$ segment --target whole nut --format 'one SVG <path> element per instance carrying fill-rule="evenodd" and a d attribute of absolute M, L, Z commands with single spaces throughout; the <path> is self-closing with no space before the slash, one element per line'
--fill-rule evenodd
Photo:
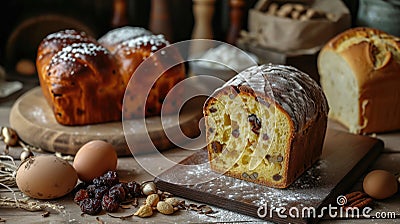
<path fill-rule="evenodd" d="M 294 10 L 295 10 L 301 13 L 305 11 L 306 10 L 306 6 L 302 4 L 294 4 L 293 6 Z"/>
<path fill-rule="evenodd" d="M 289 12 L 289 14 L 292 10 L 293 12 L 294 6 L 294 5 L 289 3 L 285 3 L 287 4 L 282 5 L 279 10 L 282 11 Z"/>
<path fill-rule="evenodd" d="M 153 212 L 152 208 L 148 205 L 142 205 L 138 210 L 138 211 L 134 213 L 135 216 L 142 217 L 147 217 L 152 216 Z"/>
<path fill-rule="evenodd" d="M 147 182 L 142 184 L 141 188 L 143 195 L 146 195 L 147 196 L 151 194 L 157 193 L 157 189 L 156 185 L 152 182 Z"/>
<path fill-rule="evenodd" d="M 155 207 L 159 201 L 159 197 L 158 194 L 151 194 L 147 196 L 146 201 L 146 205 L 153 207 Z"/>
<path fill-rule="evenodd" d="M 308 10 L 307 8 L 306 15 L 309 19 L 316 19 L 325 18 L 325 14 L 324 12 L 315 10 L 316 9 L 309 8 Z"/>
<path fill-rule="evenodd" d="M 301 15 L 302 14 L 298 11 L 292 11 L 291 14 L 292 19 L 299 19 Z"/>
<path fill-rule="evenodd" d="M 172 205 L 164 201 L 161 201 L 157 203 L 157 210 L 161 213 L 167 215 L 172 214 L 174 211 L 174 209 Z"/>
<path fill-rule="evenodd" d="M 275 15 L 279 8 L 279 5 L 276 3 L 271 3 L 271 4 L 268 9 L 267 13 L 271 15 Z"/>
<path fill-rule="evenodd" d="M 305 15 L 301 15 L 299 19 L 301 21 L 306 21 L 310 19 L 304 14 Z"/>
<path fill-rule="evenodd" d="M 177 206 L 182 202 L 178 199 L 173 197 L 171 198 L 169 198 L 165 199 L 165 202 L 173 206 Z"/>
<path fill-rule="evenodd" d="M 20 155 L 20 158 L 21 162 L 22 162 L 29 158 L 29 157 L 33 157 L 34 155 L 31 151 L 25 150 L 23 150 Z"/>
<path fill-rule="evenodd" d="M 336 14 L 331 13 L 327 13 L 326 16 L 327 19 L 333 21 L 335 21 L 336 16 L 334 15 Z"/>
<path fill-rule="evenodd" d="M 13 129 L 9 127 L 2 127 L 1 131 L 1 135 L 3 138 L 4 143 L 8 146 L 15 146 L 18 142 L 18 137 L 17 132 Z"/>

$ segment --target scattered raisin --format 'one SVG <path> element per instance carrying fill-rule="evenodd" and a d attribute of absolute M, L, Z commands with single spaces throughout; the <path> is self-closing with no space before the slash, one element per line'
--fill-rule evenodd
<path fill-rule="evenodd" d="M 236 93 L 240 93 L 240 89 L 238 89 L 242 86 L 240 84 L 237 86 L 231 85 L 231 86 L 235 91 Z"/>
<path fill-rule="evenodd" d="M 116 212 L 118 209 L 120 205 L 120 203 L 112 197 L 107 194 L 105 194 L 102 199 L 101 206 L 102 204 L 102 208 L 108 212 Z"/>
<path fill-rule="evenodd" d="M 92 184 L 88 186 L 87 187 L 86 189 L 89 195 L 89 197 L 94 198 L 95 196 L 95 192 L 97 187 L 93 184 Z"/>
<path fill-rule="evenodd" d="M 209 111 L 211 112 L 209 113 L 213 113 L 217 112 L 217 109 L 213 107 L 211 107 Z"/>
<path fill-rule="evenodd" d="M 141 185 L 134 181 L 127 183 L 120 183 L 117 173 L 114 171 L 109 171 L 101 176 L 96 178 L 92 182 L 83 183 L 77 186 L 76 193 L 74 197 L 74 201 L 80 205 L 82 212 L 91 215 L 95 215 L 99 213 L 104 209 L 108 212 L 114 212 L 118 210 L 120 203 L 130 197 L 132 198 L 140 196 L 142 192 L 141 189 Z"/>
<path fill-rule="evenodd" d="M 96 187 L 94 191 L 94 195 L 93 197 L 97 199 L 102 199 L 103 195 L 104 195 L 108 192 L 109 188 L 106 186 L 101 186 L 97 188 Z"/>
<path fill-rule="evenodd" d="M 282 158 L 284 157 L 280 155 L 278 156 L 273 156 L 273 157 L 269 155 L 266 155 L 265 157 L 269 162 L 273 163 L 282 162 L 284 158 Z"/>
<path fill-rule="evenodd" d="M 218 153 L 222 152 L 222 146 L 219 142 L 215 141 L 211 143 L 211 148 L 213 149 L 214 153 Z"/>
<path fill-rule="evenodd" d="M 102 178 L 104 181 L 106 186 L 111 187 L 119 183 L 119 179 L 117 173 L 114 171 L 109 171 L 105 173 L 102 177 Z"/>
<path fill-rule="evenodd" d="M 208 130 L 211 134 L 212 132 L 213 134 L 214 130 L 213 128 L 209 128 Z"/>
<path fill-rule="evenodd" d="M 269 140 L 269 136 L 267 133 L 263 134 L 262 140 L 263 139 L 265 141 Z"/>
<path fill-rule="evenodd" d="M 110 188 L 108 195 L 109 193 L 109 196 L 116 200 L 117 202 L 121 202 L 121 201 L 125 200 L 126 196 L 126 193 L 124 188 L 122 184 L 118 184 Z"/>
<path fill-rule="evenodd" d="M 74 202 L 78 204 L 83 200 L 90 197 L 89 196 L 88 192 L 85 189 L 82 189 L 78 190 L 75 194 L 74 198 Z"/>
<path fill-rule="evenodd" d="M 95 215 L 101 212 L 102 208 L 101 204 L 101 200 L 92 198 L 86 198 L 80 202 L 80 207 L 82 212 L 91 215 Z"/>
<path fill-rule="evenodd" d="M 82 189 L 86 189 L 88 185 L 86 182 L 81 182 L 77 185 L 76 186 L 73 191 L 73 194 L 77 194 L 75 193 Z"/>
<path fill-rule="evenodd" d="M 273 180 L 276 181 L 277 181 L 281 180 L 282 176 L 278 174 L 276 174 L 273 176 Z"/>
<path fill-rule="evenodd" d="M 255 114 L 252 114 L 248 116 L 248 120 L 252 126 L 252 131 L 257 134 L 259 134 L 259 130 L 261 129 L 261 122 L 257 117 Z"/>
<path fill-rule="evenodd" d="M 254 180 L 258 178 L 258 174 L 259 173 L 255 172 L 250 175 L 250 179 L 254 179 Z"/>
<path fill-rule="evenodd" d="M 141 195 L 141 191 L 140 187 L 141 188 L 140 184 L 136 183 L 138 182 L 132 181 L 130 182 L 129 182 L 125 184 L 125 188 L 127 189 L 127 193 L 131 196 L 129 197 L 139 197 Z"/>
<path fill-rule="evenodd" d="M 93 179 L 93 183 L 96 187 L 105 186 L 105 182 L 103 178 L 102 177 L 103 176 L 98 177 Z"/>
<path fill-rule="evenodd" d="M 236 129 L 232 131 L 232 136 L 236 138 L 238 138 L 240 134 L 239 130 L 237 129 Z"/>

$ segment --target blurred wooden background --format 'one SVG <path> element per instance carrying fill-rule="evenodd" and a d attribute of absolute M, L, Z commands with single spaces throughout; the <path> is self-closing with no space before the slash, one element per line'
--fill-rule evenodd
<path fill-rule="evenodd" d="M 1 1 L 0 6 L 0 65 L 9 65 L 15 63 L 14 58 L 22 58 L 34 59 L 38 43 L 44 36 L 43 32 L 46 32 L 46 28 L 25 28 L 37 22 L 39 16 L 48 15 L 55 15 L 71 19 L 76 23 L 80 24 L 89 28 L 97 38 L 102 35 L 112 28 L 111 24 L 113 13 L 113 0 L 34 0 L 14 0 L 12 1 Z M 194 24 L 192 4 L 192 0 L 159 0 L 162 1 L 167 1 L 170 12 L 170 17 L 172 26 L 173 42 L 190 39 Z M 151 0 L 126 0 L 127 16 L 127 25 L 149 28 L 151 5 Z M 229 17 L 229 0 L 215 0 L 215 11 L 212 21 L 212 26 L 214 39 L 225 41 L 230 24 Z M 257 0 L 245 0 L 243 23 L 243 28 L 246 29 L 247 23 L 247 12 L 249 8 L 253 7 Z M 354 15 L 357 8 L 358 0 L 344 0 Z M 44 29 L 42 34 L 40 29 Z M 12 47 L 7 47 L 11 43 Z M 9 48 L 19 48 L 15 50 Z"/>

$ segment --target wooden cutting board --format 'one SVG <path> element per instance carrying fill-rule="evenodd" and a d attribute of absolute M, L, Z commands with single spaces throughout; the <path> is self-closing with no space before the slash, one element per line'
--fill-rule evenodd
<path fill-rule="evenodd" d="M 77 126 L 64 126 L 59 124 L 55 119 L 52 110 L 45 100 L 40 87 L 36 87 L 23 95 L 16 101 L 11 110 L 10 115 L 10 126 L 16 130 L 22 140 L 31 145 L 53 152 L 59 152 L 74 155 L 82 145 L 91 140 L 99 139 L 108 141 L 116 147 L 117 155 L 132 155 L 126 142 L 121 122 L 112 122 L 93 125 Z M 165 150 L 174 146 L 169 140 L 164 132 L 161 122 L 160 117 L 151 117 L 146 119 L 146 128 L 138 121 L 132 121 L 132 126 L 138 128 L 134 132 L 139 136 L 148 134 L 158 150 Z M 180 113 L 179 122 L 168 124 L 171 127 L 180 127 L 183 133 L 188 137 L 195 137 L 200 133 L 200 129 L 192 127 L 198 127 L 198 123 L 202 116 L 202 112 L 197 107 L 191 104 L 198 104 L 195 99 L 185 104 Z"/>
<path fill-rule="evenodd" d="M 328 128 L 322 155 L 320 160 L 287 189 L 275 189 L 226 176 L 220 176 L 210 181 L 203 183 L 187 185 L 175 184 L 187 180 L 194 182 L 204 182 L 203 180 L 216 174 L 209 167 L 206 150 L 201 150 L 155 178 L 158 188 L 182 197 L 213 205 L 244 214 L 280 223 L 315 223 L 319 218 L 308 217 L 292 218 L 288 213 L 289 209 L 294 207 L 293 211 L 297 210 L 301 213 L 303 208 L 315 208 L 318 214 L 322 207 L 330 204 L 337 207 L 337 197 L 352 186 L 366 169 L 377 157 L 383 148 L 383 142 L 377 139 L 345 133 Z M 286 209 L 284 213 L 288 218 L 280 218 L 277 213 L 269 212 L 263 217 L 266 208 L 282 208 Z M 179 165 L 195 165 L 202 164 L 201 169 L 194 167 L 193 170 Z"/>

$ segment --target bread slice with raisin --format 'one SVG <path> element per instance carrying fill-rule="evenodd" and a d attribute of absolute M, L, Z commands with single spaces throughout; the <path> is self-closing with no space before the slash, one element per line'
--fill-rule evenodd
<path fill-rule="evenodd" d="M 306 74 L 293 67 L 281 65 L 262 65 L 247 69 L 236 76 L 214 92 L 205 103 L 203 110 L 205 116 L 208 153 L 211 169 L 226 175 L 264 185 L 279 188 L 286 188 L 293 182 L 320 157 L 326 131 L 328 108 L 327 101 L 319 85 Z"/>

